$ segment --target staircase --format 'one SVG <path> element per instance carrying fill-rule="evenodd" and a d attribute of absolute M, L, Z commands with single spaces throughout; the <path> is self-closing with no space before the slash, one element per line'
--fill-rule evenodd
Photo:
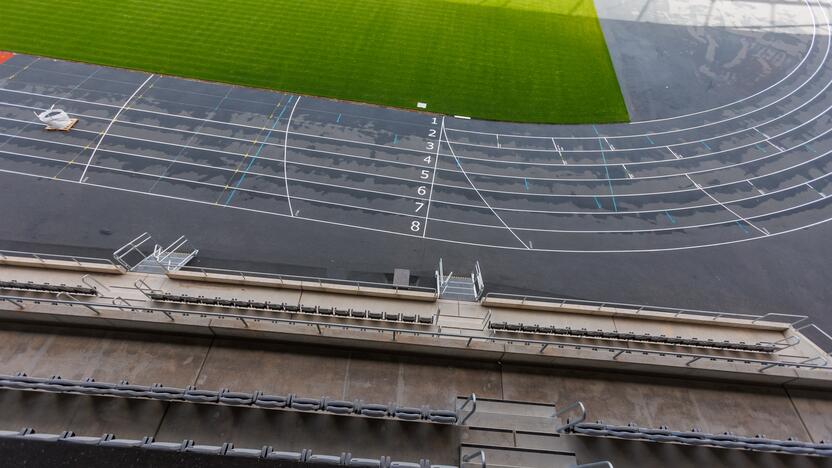
<path fill-rule="evenodd" d="M 488 467 L 561 468 L 571 467 L 577 464 L 575 454 L 569 447 L 565 438 L 555 432 L 556 422 L 554 416 L 555 406 L 535 403 L 482 399 L 478 399 L 476 410 L 466 422 L 461 435 L 460 461 L 466 456 L 481 451 L 485 456 Z M 483 466 L 480 458 L 476 457 L 467 462 L 462 462 L 460 466 L 464 468 L 479 468 Z M 463 403 L 465 399 L 458 399 L 458 406 Z"/>
<path fill-rule="evenodd" d="M 472 277 L 456 276 L 450 276 L 443 284 L 440 293 L 440 298 L 454 300 L 476 302 L 477 300 L 477 292 L 474 285 L 474 281 Z"/>

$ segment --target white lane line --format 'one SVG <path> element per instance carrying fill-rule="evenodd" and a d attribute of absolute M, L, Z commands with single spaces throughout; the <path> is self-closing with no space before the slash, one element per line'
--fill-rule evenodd
<path fill-rule="evenodd" d="M 760 162 L 772 158 L 781 156 L 786 152 L 817 140 L 827 134 L 832 128 L 823 133 L 788 149 L 779 148 L 777 153 L 765 154 L 760 157 L 727 165 L 686 172 L 692 175 L 713 172 Z M 500 178 L 510 178 L 543 181 L 555 181 L 559 183 L 611 181 L 623 181 L 629 179 L 623 178 L 592 178 L 588 179 L 576 178 L 561 178 L 527 177 L 488 173 L 472 172 L 468 171 L 472 175 Z M 196 146 L 178 144 L 111 133 L 110 138 L 121 138 L 158 144 L 238 156 L 242 156 L 241 153 L 231 152 L 218 149 Z M 412 167 L 421 167 L 415 164 L 398 161 L 356 155 L 303 147 L 297 147 L 289 146 L 294 149 L 319 153 L 400 165 Z M 635 181 L 667 179 L 684 176 L 685 172 L 637 177 Z M 788 130 L 776 136 L 782 136 L 812 122 L 807 121 L 797 127 Z M 710 154 L 715 154 L 756 145 L 755 143 L 727 150 L 722 150 Z M 0 116 L 0 120 L 6 120 L 18 122 L 31 122 L 27 120 L 15 119 Z M 76 128 L 75 132 L 98 134 L 98 132 Z M 141 124 L 139 125 L 167 130 L 179 131 L 180 130 Z M 455 173 L 460 172 L 452 169 L 437 168 L 441 171 Z M 539 166 L 553 166 L 557 168 L 562 168 L 561 164 L 543 164 Z M 481 160 L 482 159 L 458 156 L 459 159 Z M 575 166 L 588 167 L 597 165 L 591 164 L 578 164 Z M 684 158 L 690 160 L 707 155 L 701 155 Z M 250 142 L 250 139 L 238 139 L 234 140 Z M 265 143 L 268 145 L 279 146 L 279 144 L 271 143 Z M 503 192 L 505 193 L 524 194 L 521 192 Z M 441 155 L 451 157 L 450 153 Z M 195 133 L 182 130 L 183 133 Z M 521 163 L 517 164 L 538 164 L 536 163 Z M 264 159 L 278 161 L 270 158 L 261 158 Z M 120 121 L 120 125 L 128 122 Z M 211 134 L 202 134 L 208 136 L 215 136 Z M 631 165 L 639 163 L 627 162 Z M 672 152 L 674 151 L 668 147 L 666 148 Z M 831 105 L 827 110 L 832 109 Z M 650 193 L 641 193 L 645 195 Z"/>
<path fill-rule="evenodd" d="M 715 202 L 731 213 L 738 218 L 743 221 L 747 224 L 760 232 L 766 236 L 768 236 L 771 234 L 767 230 L 759 227 L 752 223 L 747 219 L 740 215 L 735 211 L 728 207 L 717 199 L 703 188 L 688 175 L 688 178 L 694 185 L 700 189 L 709 197 Z"/>
<path fill-rule="evenodd" d="M 91 154 L 79 179 L 79 182 L 85 182 L 86 173 L 94 157 L 100 146 L 113 124 L 115 123 L 119 116 L 138 93 L 155 75 L 151 74 L 147 78 L 133 93 L 124 103 L 112 119 L 100 137 Z"/>
<path fill-rule="evenodd" d="M 256 126 L 202 118 L 157 111 L 133 107 L 129 111 L 148 113 L 168 117 L 189 120 L 199 122 L 203 121 L 217 124 L 249 129 L 259 131 L 262 127 Z M 330 137 L 321 135 L 307 134 L 299 132 L 289 132 L 294 136 L 305 136 L 342 142 L 343 143 L 351 143 L 389 149 L 399 151 L 407 151 L 426 154 L 432 154 L 432 151 L 428 151 L 397 146 L 387 145 L 340 138 Z M 53 95 L 0 88 L 0 92 L 6 92 L 37 96 L 47 98 L 52 98 L 56 97 Z M 65 98 L 66 101 L 103 106 L 113 108 L 119 108 L 119 106 L 75 99 L 71 99 Z M 101 117 L 88 116 L 88 117 L 101 119 Z M 219 137 L 220 135 L 206 134 Z M 122 123 L 133 123 L 128 121 Z"/>
<path fill-rule="evenodd" d="M 678 160 L 683 158 L 673 150 L 670 146 L 666 146 L 667 150 Z"/>
<path fill-rule="evenodd" d="M 288 147 L 288 143 L 289 131 L 296 108 L 301 99 L 300 94 L 296 99 L 289 117 L 286 127 L 284 142 L 284 156 L 283 160 L 284 178 L 284 183 L 286 191 L 286 195 L 289 207 L 290 216 L 295 218 L 295 213 L 292 208 L 291 198 L 289 191 L 289 181 L 287 169 Z"/>
<path fill-rule="evenodd" d="M 726 165 L 686 172 L 692 175 L 719 171 L 750 164 L 781 156 L 786 152 L 816 140 L 827 134 L 832 128 L 825 132 L 789 149 L 782 149 L 778 152 L 763 155 L 757 158 Z M 523 179 L 541 181 L 554 181 L 558 183 L 573 183 L 607 181 L 607 180 L 618 181 L 629 180 L 625 178 L 588 178 L 563 178 L 529 177 L 467 171 L 471 175 L 499 178 Z M 305 151 L 392 164 L 416 168 L 421 166 L 412 163 L 343 153 L 312 148 L 289 146 L 289 148 Z M 244 156 L 240 153 L 232 152 L 219 149 L 165 142 L 111 133 L 109 139 L 120 138 L 177 147 L 237 156 Z M 676 177 L 681 177 L 686 173 L 671 173 L 637 177 L 632 178 L 637 181 L 668 179 Z M 27 123 L 31 121 L 0 116 L 0 120 L 4 120 Z M 437 168 L 442 172 L 459 173 L 455 169 Z M 91 130 L 77 129 L 76 132 L 96 134 L 99 133 Z M 248 143 L 251 139 L 234 139 Z M 266 142 L 266 145 L 279 146 L 279 144 Z M 563 168 L 561 164 L 550 165 L 559 168 Z M 260 159 L 278 161 L 274 159 L 264 157 Z M 185 133 L 194 134 L 198 132 L 181 131 Z M 450 154 L 441 154 L 450 158 Z M 471 159 L 460 156 L 459 159 Z M 156 128 L 168 129 L 163 126 Z M 214 136 L 209 133 L 202 135 Z M 520 194 L 522 192 L 507 192 Z M 126 123 L 121 120 L 119 124 Z"/>
<path fill-rule="evenodd" d="M 556 140 L 552 137 L 551 140 L 562 161 L 563 165 L 567 165 L 568 164 L 564 156 L 563 155 L 563 148 L 557 144 Z"/>
<path fill-rule="evenodd" d="M 462 173 L 468 182 L 483 202 L 491 211 L 494 215 L 513 236 L 527 249 L 530 247 L 510 228 L 490 205 L 479 191 L 465 172 L 459 160 L 454 154 L 451 142 L 448 138 L 447 133 L 443 130 L 443 134 L 448 145 L 448 147 Z"/>
<path fill-rule="evenodd" d="M 550 249 L 538 248 L 534 251 L 560 253 L 575 253 L 598 254 L 623 253 L 644 253 L 691 250 L 744 243 L 765 238 L 764 236 L 754 236 L 728 241 L 676 247 L 645 249 L 582 250 L 566 249 Z M 154 197 L 164 198 L 174 200 L 216 206 L 213 202 L 209 202 L 159 194 L 150 194 L 140 191 L 91 183 L 86 183 L 82 185 Z M 337 226 L 408 237 L 417 237 L 417 235 L 401 232 L 353 225 L 320 219 L 296 216 L 299 219 Z M 443 238 L 427 237 L 426 239 L 439 241 L 459 245 L 494 248 L 508 250 L 529 250 L 526 248 L 459 241 Z M 832 217 L 794 228 L 773 233 L 769 237 L 774 237 L 815 227 L 832 221 Z M 285 217 L 290 217 L 285 214 L 235 206 L 231 206 L 230 208 L 256 213 Z M 12 174 L 42 179 L 45 176 L 15 171 L 0 169 L 0 173 Z M 58 182 L 66 182 L 74 184 L 81 184 L 77 181 L 64 179 L 57 179 Z"/>
<path fill-rule="evenodd" d="M 705 204 L 670 208 L 668 207 L 652 210 L 629 211 L 623 212 L 602 211 L 596 212 L 568 212 L 492 207 L 495 210 L 510 212 L 563 215 L 572 215 L 589 214 L 593 216 L 602 215 L 618 215 L 622 214 L 631 215 L 650 214 L 671 211 L 675 212 L 692 211 L 703 208 L 708 208 L 721 205 L 715 204 Z M 366 192 L 390 197 L 417 200 L 424 200 L 424 199 L 401 194 L 391 193 L 304 179 L 290 178 L 292 182 L 304 183 L 351 191 Z M 49 158 L 13 152 L 0 149 L 0 153 L 5 153 L 17 156 L 61 162 L 69 165 L 74 164 L 74 160 L 67 163 L 65 160 Z M 215 170 L 234 172 L 233 168 L 218 167 L 196 163 L 179 161 L 180 164 Z M 434 200 L 435 203 L 452 206 L 461 206 L 466 208 L 487 209 L 483 206 L 438 200 Z M 804 184 L 800 183 L 775 190 L 765 195 L 769 196 L 791 190 Z M 146 159 L 157 160 L 161 162 L 169 162 L 169 159 L 151 156 L 127 154 L 125 155 Z M 763 198 L 759 196 L 751 196 L 730 201 L 731 204 Z M 276 175 L 260 173 L 251 173 L 252 176 L 280 179 L 282 177 Z M 823 179 L 831 173 L 826 173 L 810 181 L 814 182 Z M 251 192 L 277 196 L 283 196 L 267 192 L 247 190 Z M 815 159 L 832 154 L 831 151 L 815 157 Z M 81 145 L 63 144 L 81 149 Z M 451 187 L 463 190 L 472 190 L 466 187 Z M 186 179 L 179 179 L 188 182 L 203 183 Z M 93 167 L 108 169 L 108 167 L 94 165 Z M 744 180 L 737 183 L 750 182 L 750 180 Z M 144 174 L 139 172 L 135 174 Z"/>
<path fill-rule="evenodd" d="M 445 122 L 445 118 L 443 115 L 440 126 L 439 137 L 437 143 L 437 149 L 434 162 L 433 170 L 426 211 L 424 225 L 422 231 L 422 237 L 425 238 L 426 236 L 429 220 L 429 216 L 433 197 L 434 187 L 442 141 L 444 134 Z"/>
<path fill-rule="evenodd" d="M 810 163 L 832 154 L 832 152 L 826 152 L 815 157 L 770 173 L 745 179 L 712 185 L 704 187 L 710 189 L 739 184 L 752 180 L 764 179 L 778 174 Z M 418 184 L 422 181 L 374 173 L 335 168 L 308 163 L 292 162 L 292 164 L 319 169 L 354 174 L 359 174 L 364 176 L 395 180 Z M 548 197 L 573 198 L 606 197 L 611 195 L 573 194 L 543 194 L 505 191 L 499 191 L 488 189 L 479 189 L 484 192 L 497 193 L 508 195 L 519 195 L 521 199 Z M 616 194 L 620 197 L 641 197 L 678 194 L 678 193 L 698 191 L 697 187 L 672 191 Z M 28 140 L 82 149 L 82 145 L 38 139 L 29 137 L 16 137 L 19 139 Z M 168 162 L 168 158 L 158 158 L 137 154 L 105 149 L 104 152 L 145 158 L 160 159 Z M 436 186 L 457 190 L 473 191 L 472 187 L 467 187 L 437 183 Z M 504 208 L 494 208 L 505 211 L 523 211 Z M 282 161 L 264 157 L 260 159 L 278 162 Z M 199 164 L 179 161 L 179 164 L 201 165 Z M 580 214 L 586 212 L 550 212 L 554 213 L 573 213 Z M 526 212 L 549 212 L 541 210 L 527 210 Z M 608 214 L 607 212 L 599 211 L 590 214 Z M 208 168 L 220 169 L 219 167 L 200 165 Z M 8 134 L 0 133 L 0 136 L 12 136 Z M 677 210 L 673 208 L 656 211 Z M 634 213 L 652 212 L 648 210 Z M 826 131 L 832 133 L 832 127 Z M 700 205 L 703 207 L 716 205 Z M 295 148 L 301 150 L 305 148 Z"/>
<path fill-rule="evenodd" d="M 214 107 L 209 115 L 213 116 L 227 99 L 233 89 L 234 88 L 230 88 Z M 172 159 L 170 163 L 162 174 L 163 175 L 167 173 L 174 165 L 184 153 L 187 149 L 181 148 L 177 155 Z M 186 141 L 186 145 L 190 143 L 196 139 L 197 133 L 193 132 Z M 151 193 L 161 179 L 158 179 L 150 188 L 148 191 Z M 197 126 L 197 131 L 205 125 L 205 119 Z M 156 89 L 160 89 L 157 86 Z"/>
<path fill-rule="evenodd" d="M 807 186 L 812 190 L 816 192 L 821 198 L 825 198 L 826 196 L 826 194 L 822 192 L 817 189 L 812 185 L 811 186 L 811 181 L 804 184 Z"/>

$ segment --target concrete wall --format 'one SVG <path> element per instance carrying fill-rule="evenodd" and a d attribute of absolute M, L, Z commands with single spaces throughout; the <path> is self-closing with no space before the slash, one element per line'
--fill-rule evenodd
<path fill-rule="evenodd" d="M 141 384 L 161 383 L 183 387 L 191 384 L 210 389 L 226 387 L 236 391 L 255 391 L 316 397 L 323 396 L 371 402 L 452 408 L 456 397 L 474 392 L 482 397 L 563 404 L 580 398 L 587 404 L 590 420 L 687 429 L 693 426 L 709 432 L 731 431 L 743 435 L 765 434 L 776 438 L 796 437 L 801 440 L 832 440 L 832 397 L 823 392 L 644 376 L 572 370 L 535 368 L 445 360 L 441 358 L 306 347 L 258 342 L 238 342 L 166 335 L 156 336 L 94 330 L 46 328 L 2 323 L 0 327 L 0 373 L 24 371 L 35 376 L 61 375 L 66 378 L 93 377 L 101 381 L 127 380 Z"/>

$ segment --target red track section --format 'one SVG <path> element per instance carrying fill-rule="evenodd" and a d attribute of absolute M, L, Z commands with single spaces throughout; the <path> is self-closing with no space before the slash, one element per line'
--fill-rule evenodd
<path fill-rule="evenodd" d="M 5 62 L 9 59 L 14 56 L 14 53 L 10 52 L 2 51 L 0 51 L 0 64 L 4 63 Z"/>

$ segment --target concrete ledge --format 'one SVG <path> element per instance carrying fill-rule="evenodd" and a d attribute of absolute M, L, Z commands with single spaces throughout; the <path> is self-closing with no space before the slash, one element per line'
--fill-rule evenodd
<path fill-rule="evenodd" d="M 28 258 L 29 257 L 20 257 L 2 256 L 0 259 L 0 265 L 23 267 L 78 271 L 105 274 L 122 274 L 126 272 L 122 267 L 110 264 L 97 263 L 74 261 Z"/>
<path fill-rule="evenodd" d="M 347 285 L 334 283 L 287 280 L 276 278 L 208 273 L 188 271 L 179 271 L 175 272 L 168 272 L 167 276 L 172 279 L 190 281 L 265 287 L 283 289 L 291 289 L 305 291 L 314 291 L 341 294 L 434 302 L 438 299 L 435 293 L 407 290 L 367 287 L 363 287 L 356 285 Z"/>
<path fill-rule="evenodd" d="M 676 352 L 667 352 L 666 357 L 642 355 L 634 350 L 633 354 L 616 357 L 611 352 L 603 353 L 590 347 L 574 349 L 551 346 L 541 352 L 540 347 L 508 343 L 470 342 L 460 335 L 459 339 L 446 336 L 427 339 L 402 333 L 397 335 L 332 329 L 319 329 L 313 325 L 276 324 L 263 321 L 224 319 L 201 317 L 196 313 L 187 317 L 178 317 L 174 321 L 162 314 L 148 314 L 126 310 L 100 310 L 98 315 L 83 307 L 52 307 L 46 302 L 20 311 L 0 310 L 0 319 L 48 323 L 53 325 L 78 326 L 205 336 L 209 335 L 247 341 L 260 340 L 340 347 L 398 353 L 441 356 L 489 362 L 508 363 L 553 367 L 602 370 L 613 372 L 633 372 L 649 375 L 673 376 L 697 380 L 701 379 L 832 390 L 832 370 L 800 370 L 773 367 L 762 374 L 757 366 L 741 363 L 717 362 L 703 359 L 687 366 L 688 359 L 676 357 Z"/>
<path fill-rule="evenodd" d="M 543 301 L 531 301 L 501 298 L 491 298 L 485 297 L 481 304 L 487 307 L 568 313 L 613 317 L 619 316 L 668 322 L 690 323 L 739 328 L 779 331 L 785 331 L 791 329 L 790 325 L 778 322 L 767 322 L 762 321 L 754 322 L 750 320 L 721 317 L 717 319 L 709 316 L 690 314 L 674 314 L 646 309 L 637 312 L 633 310 L 610 307 L 568 304 L 562 305 L 555 303 Z"/>

